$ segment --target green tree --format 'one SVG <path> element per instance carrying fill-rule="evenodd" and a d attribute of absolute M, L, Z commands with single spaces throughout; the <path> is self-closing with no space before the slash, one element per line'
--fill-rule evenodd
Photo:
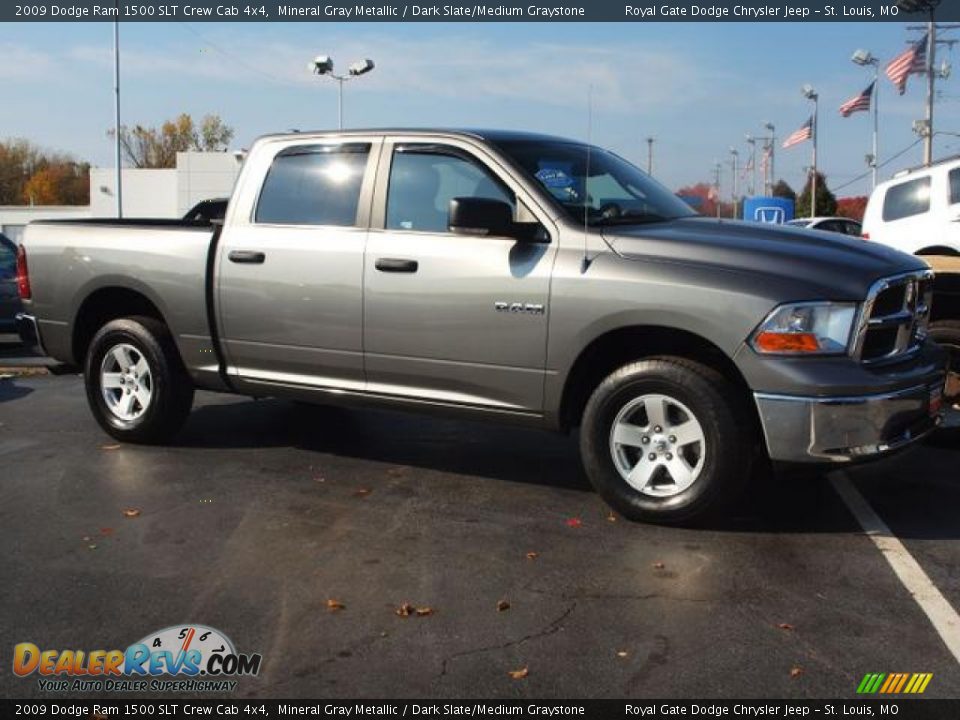
<path fill-rule="evenodd" d="M 796 202 L 795 217 L 833 216 L 837 213 L 837 201 L 835 196 L 828 188 L 825 176 L 817 171 L 817 185 L 815 206 L 811 209 L 811 182 L 813 175 L 809 174 L 804 188 Z"/>
<path fill-rule="evenodd" d="M 166 121 L 156 128 L 137 125 L 133 127 L 120 126 L 120 143 L 123 157 L 127 164 L 136 168 L 174 168 L 177 152 L 195 151 L 218 152 L 225 151 L 234 135 L 234 130 L 228 126 L 216 115 L 205 116 L 198 127 L 190 115 L 183 113 L 173 120 Z M 108 135 L 113 138 L 115 131 L 109 130 Z"/>
<path fill-rule="evenodd" d="M 792 188 L 787 182 L 781 179 L 779 180 L 773 185 L 771 190 L 772 196 L 790 199 L 796 202 L 797 198 L 796 192 Z"/>

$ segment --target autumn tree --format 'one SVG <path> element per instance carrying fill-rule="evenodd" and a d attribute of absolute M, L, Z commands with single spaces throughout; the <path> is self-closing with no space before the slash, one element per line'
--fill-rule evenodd
<path fill-rule="evenodd" d="M 89 164 L 78 162 L 68 155 L 44 151 L 25 140 L 16 139 L 0 142 L 0 205 L 42 204 L 73 205 L 89 204 Z"/>
<path fill-rule="evenodd" d="M 120 143 L 123 156 L 127 164 L 136 168 L 175 168 L 177 153 L 191 151 L 221 152 L 226 150 L 234 135 L 234 130 L 228 126 L 216 115 L 205 115 L 198 128 L 190 115 L 183 113 L 173 120 L 166 121 L 158 128 L 137 125 L 131 128 L 126 126 L 120 126 Z M 112 138 L 115 132 L 111 130 L 107 134 Z"/>
<path fill-rule="evenodd" d="M 837 199 L 837 205 L 836 212 L 837 216 L 849 218 L 861 222 L 863 218 L 868 200 L 867 196 L 852 196 Z"/>
<path fill-rule="evenodd" d="M 705 182 L 701 182 L 690 186 L 686 186 L 679 189 L 676 194 L 682 199 L 686 201 L 691 207 L 702 215 L 708 216 L 712 216 L 716 215 L 717 206 L 716 203 L 716 189 L 711 185 Z"/>

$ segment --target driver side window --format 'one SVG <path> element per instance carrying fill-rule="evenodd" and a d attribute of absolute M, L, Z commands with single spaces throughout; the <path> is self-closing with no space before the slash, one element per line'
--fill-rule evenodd
<path fill-rule="evenodd" d="M 386 229 L 431 232 L 448 232 L 448 203 L 455 197 L 471 197 L 492 199 L 505 202 L 515 209 L 516 197 L 485 167 L 453 150 L 448 154 L 432 146 L 428 148 L 408 145 L 398 147 L 394 152 L 390 172 L 386 212 Z"/>

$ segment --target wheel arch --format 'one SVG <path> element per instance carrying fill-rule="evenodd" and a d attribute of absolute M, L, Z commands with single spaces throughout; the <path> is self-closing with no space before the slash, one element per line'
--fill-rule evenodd
<path fill-rule="evenodd" d="M 97 331 L 110 321 L 123 317 L 142 316 L 154 318 L 169 328 L 163 313 L 156 303 L 143 292 L 129 287 L 112 285 L 97 288 L 88 294 L 80 304 L 74 318 L 71 335 L 71 353 L 76 364 L 82 364 L 92 340 Z"/>
<path fill-rule="evenodd" d="M 649 357 L 668 355 L 696 361 L 708 366 L 719 372 L 746 395 L 749 395 L 749 386 L 736 364 L 722 349 L 708 339 L 688 331 L 672 327 L 648 325 L 632 325 L 609 330 L 594 339 L 582 350 L 573 363 L 564 383 L 559 409 L 558 419 L 561 430 L 569 430 L 578 425 L 590 395 L 605 377 L 622 365 Z M 749 405 L 755 416 L 756 411 L 752 401 Z"/>

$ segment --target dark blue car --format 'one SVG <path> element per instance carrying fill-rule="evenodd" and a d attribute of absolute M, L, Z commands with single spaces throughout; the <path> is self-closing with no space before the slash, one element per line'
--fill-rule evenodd
<path fill-rule="evenodd" d="M 16 276 L 16 245 L 4 235 L 0 234 L 0 333 L 16 333 L 15 315 L 21 311 L 21 303 L 18 294 Z"/>

